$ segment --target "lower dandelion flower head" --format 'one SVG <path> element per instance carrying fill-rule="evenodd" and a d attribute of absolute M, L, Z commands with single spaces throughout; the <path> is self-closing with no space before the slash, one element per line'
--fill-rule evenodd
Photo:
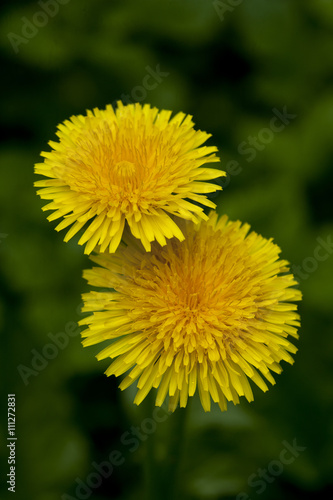
<path fill-rule="evenodd" d="M 155 240 L 163 246 L 168 238 L 176 237 L 182 241 L 183 235 L 173 216 L 197 222 L 206 217 L 200 204 L 214 208 L 215 204 L 208 200 L 205 194 L 221 189 L 218 185 L 206 181 L 225 175 L 223 171 L 205 167 L 205 164 L 219 161 L 216 155 L 216 147 L 201 146 L 211 135 L 194 128 L 194 124 L 190 116 L 180 113 L 171 118 L 171 112 L 137 104 L 124 105 L 119 101 L 116 111 L 110 105 L 104 110 L 95 109 L 87 112 L 87 116 L 74 116 L 58 126 L 58 142 L 51 141 L 52 152 L 41 152 L 45 162 L 35 165 L 35 172 L 47 178 L 34 183 L 40 189 L 38 193 L 42 199 L 51 200 L 42 210 L 52 210 L 49 220 L 62 219 L 56 229 L 70 228 L 65 237 L 66 242 L 83 228 L 86 228 L 78 243 L 85 244 L 85 252 L 90 253 L 98 244 L 101 251 L 115 252 L 121 240 L 126 223 L 136 238 L 140 239 L 147 251 L 151 249 L 151 242 Z"/>
<path fill-rule="evenodd" d="M 197 388 L 204 411 L 210 410 L 211 398 L 225 411 L 227 400 L 238 403 L 240 396 L 245 396 L 249 402 L 253 399 L 249 378 L 264 391 L 268 389 L 264 378 L 274 385 L 272 372 L 281 373 L 281 360 L 293 363 L 292 355 L 297 349 L 286 337 L 298 337 L 299 317 L 293 302 L 301 299 L 301 292 L 293 287 L 296 282 L 289 270 L 287 261 L 279 259 L 280 249 L 276 244 L 249 230 L 249 225 L 229 221 L 225 215 L 219 219 L 213 212 L 208 221 L 197 224 L 183 222 L 184 242 L 171 239 L 163 249 L 154 243 L 149 254 L 136 245 L 122 245 L 115 254 L 101 254 L 92 258 L 99 266 L 85 272 L 85 277 L 92 286 L 104 288 L 102 292 L 92 291 L 84 295 L 84 310 L 94 313 L 80 322 L 88 327 L 83 331 L 84 345 L 88 346 L 107 340 L 113 340 L 97 357 L 114 359 L 105 374 L 118 376 L 127 373 L 120 386 L 123 390 L 137 380 L 138 391 L 134 403 L 139 404 L 153 388 L 157 388 L 156 405 L 161 406 L 168 395 L 171 412 L 178 404 L 185 408 L 189 396 L 193 396 Z"/>

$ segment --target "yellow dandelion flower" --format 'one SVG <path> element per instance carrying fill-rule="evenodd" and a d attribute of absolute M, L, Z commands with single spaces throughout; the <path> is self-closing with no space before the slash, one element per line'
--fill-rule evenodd
<path fill-rule="evenodd" d="M 297 283 L 289 270 L 287 261 L 279 259 L 280 248 L 276 244 L 249 230 L 249 225 L 229 221 L 225 215 L 218 220 L 216 213 L 211 213 L 208 221 L 195 224 L 183 222 L 185 241 L 170 240 L 164 249 L 153 243 L 151 254 L 131 242 L 127 247 L 123 242 L 116 254 L 100 254 L 91 258 L 100 266 L 84 272 L 84 276 L 93 287 L 102 287 L 103 291 L 92 291 L 83 295 L 84 310 L 94 313 L 80 322 L 88 327 L 82 332 L 84 347 L 108 340 L 113 340 L 97 357 L 114 359 L 105 374 L 118 376 L 128 372 L 119 388 L 124 389 L 137 380 L 138 391 L 134 402 L 139 405 L 153 387 L 157 389 L 156 406 L 162 405 L 167 395 L 171 412 L 179 404 L 185 408 L 189 396 L 193 396 L 197 388 L 204 410 L 209 412 L 212 398 L 222 410 L 226 410 L 226 400 L 239 403 L 239 395 L 252 402 L 253 397 L 249 378 L 265 392 L 268 388 L 263 378 L 274 384 L 272 372 L 281 373 L 280 360 L 294 363 L 291 354 L 298 350 L 286 337 L 298 337 L 297 328 L 300 324 L 296 305 L 290 302 L 301 300 L 301 292 L 292 286 Z"/>
<path fill-rule="evenodd" d="M 85 115 L 74 116 L 58 126 L 57 134 L 59 142 L 49 141 L 52 152 L 41 152 L 45 162 L 36 164 L 35 172 L 48 178 L 36 182 L 35 186 L 43 188 L 37 191 L 42 199 L 51 200 L 42 210 L 53 210 L 48 220 L 62 219 L 55 230 L 59 230 L 71 226 L 64 239 L 66 242 L 86 225 L 78 244 L 86 244 L 85 253 L 90 253 L 99 244 L 101 252 L 115 252 L 121 240 L 126 222 L 135 238 L 140 239 L 145 249 L 150 252 L 152 241 L 156 240 L 162 246 L 166 244 L 166 239 L 174 236 L 183 241 L 183 234 L 172 216 L 176 216 L 196 222 L 207 217 L 199 204 L 214 208 L 215 204 L 208 200 L 205 194 L 217 191 L 222 187 L 206 182 L 226 174 L 221 170 L 204 167 L 205 164 L 220 161 L 215 154 L 217 147 L 201 146 L 211 135 L 195 129 L 191 116 L 180 113 L 171 118 L 172 112 L 138 104 L 124 105 L 119 101 L 116 111 L 109 104 L 104 111 L 96 108 Z"/>

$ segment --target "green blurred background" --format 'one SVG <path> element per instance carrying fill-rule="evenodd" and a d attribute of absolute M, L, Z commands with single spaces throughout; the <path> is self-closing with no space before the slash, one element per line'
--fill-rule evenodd
<path fill-rule="evenodd" d="M 228 0 L 217 2 L 206 0 L 59 0 L 42 6 L 36 1 L 11 1 L 2 7 L 1 25 L 1 200 L 0 247 L 1 299 L 0 303 L 2 391 L 2 436 L 6 438 L 6 394 L 16 393 L 17 421 L 17 499 L 48 500 L 76 498 L 76 477 L 84 481 L 94 469 L 91 463 L 106 460 L 112 450 L 119 450 L 126 460 L 85 499 L 144 499 L 142 464 L 145 442 L 132 452 L 120 439 L 133 423 L 140 425 L 145 411 L 132 405 L 132 391 L 119 392 L 117 380 L 102 375 L 107 364 L 95 360 L 96 348 L 83 349 L 75 324 L 79 319 L 80 294 L 88 289 L 80 275 L 91 264 L 75 241 L 65 244 L 40 209 L 44 203 L 35 195 L 33 165 L 54 135 L 58 123 L 91 107 L 102 107 L 121 98 L 192 114 L 197 127 L 213 134 L 210 143 L 219 147 L 222 165 L 229 173 L 222 193 L 215 198 L 219 212 L 250 223 L 254 230 L 275 240 L 283 249 L 282 255 L 296 267 L 304 299 L 300 307 L 302 326 L 295 365 L 287 366 L 267 394 L 255 389 L 255 402 L 232 407 L 223 414 L 217 407 L 205 415 L 196 399 L 191 409 L 181 481 L 184 499 L 281 499 L 332 497 L 333 488 L 333 384 L 332 287 L 333 258 L 321 241 L 329 244 L 332 233 L 333 97 L 333 2 L 329 0 Z M 259 468 L 273 470 L 286 441 L 293 442 L 307 448 L 259 487 L 255 482 Z M 2 439 L 2 498 L 11 498 L 6 483 L 8 447 Z M 173 418 L 157 426 L 158 456 L 163 457 L 165 439 Z M 53 336 L 65 331 L 62 348 L 56 348 Z M 289 117 L 272 122 L 272 118 L 285 110 Z M 45 352 L 54 359 L 37 358 Z M 155 78 L 144 78 L 155 70 Z"/>

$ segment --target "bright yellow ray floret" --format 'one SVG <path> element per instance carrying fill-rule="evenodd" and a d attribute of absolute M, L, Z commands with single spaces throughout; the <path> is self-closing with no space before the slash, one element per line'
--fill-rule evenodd
<path fill-rule="evenodd" d="M 85 253 L 90 253 L 98 244 L 101 251 L 115 252 L 121 240 L 126 222 L 135 238 L 140 239 L 146 250 L 150 251 L 152 241 L 156 240 L 162 246 L 166 244 L 166 239 L 174 237 L 183 240 L 183 235 L 172 215 L 197 222 L 201 219 L 206 219 L 203 209 L 197 203 L 214 208 L 215 204 L 208 200 L 205 194 L 217 191 L 222 187 L 207 181 L 226 175 L 223 171 L 205 167 L 206 163 L 219 162 L 214 146 L 201 146 L 211 135 L 194 128 L 192 117 L 179 112 L 173 118 L 170 111 L 154 109 L 148 105 L 132 104 L 125 106 L 119 101 L 115 111 L 110 104 L 103 110 L 88 111 L 86 116 L 74 116 L 57 127 L 58 142 L 50 141 L 52 152 L 41 152 L 45 162 L 36 164 L 35 172 L 48 178 L 36 182 L 35 186 L 39 187 L 38 193 L 42 199 L 51 200 L 42 210 L 53 210 L 48 220 L 62 219 L 55 230 L 71 227 L 64 238 L 68 242 L 79 230 L 85 228 L 78 244 L 86 244 Z"/>
<path fill-rule="evenodd" d="M 106 371 L 107 375 L 126 375 L 120 385 L 123 390 L 137 380 L 138 391 L 135 400 L 135 404 L 140 404 L 152 388 L 157 388 L 156 405 L 160 406 L 169 395 L 169 410 L 174 410 L 178 404 L 185 408 L 189 396 L 193 396 L 197 389 L 205 412 L 210 410 L 211 398 L 225 411 L 227 400 L 238 403 L 241 395 L 251 401 L 253 396 L 249 378 L 265 392 L 268 388 L 263 378 L 274 384 L 272 372 L 281 373 L 280 360 L 293 363 L 292 355 L 297 349 L 286 337 L 298 338 L 299 316 L 293 302 L 301 299 L 301 292 L 292 286 L 297 284 L 289 270 L 287 261 L 279 259 L 280 249 L 276 244 L 249 230 L 249 225 L 229 221 L 225 215 L 219 219 L 213 212 L 207 220 L 196 225 L 184 221 L 182 225 L 185 241 L 171 239 L 164 248 L 153 243 L 151 253 L 147 253 L 131 238 L 127 247 L 123 242 L 115 254 L 100 254 L 91 258 L 100 266 L 84 272 L 84 276 L 92 286 L 104 288 L 83 295 L 84 310 L 94 313 L 80 322 L 88 327 L 83 331 L 84 347 L 108 340 L 112 342 L 96 358 L 110 358 L 114 361 Z"/>

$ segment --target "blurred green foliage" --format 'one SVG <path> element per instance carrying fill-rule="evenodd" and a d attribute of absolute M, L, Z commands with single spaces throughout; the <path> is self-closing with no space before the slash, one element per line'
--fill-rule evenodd
<path fill-rule="evenodd" d="M 112 450 L 120 450 L 126 460 L 90 496 L 97 500 L 112 498 L 128 500 L 143 498 L 142 462 L 145 451 L 144 442 L 133 453 L 120 439 L 127 430 L 143 421 L 143 410 L 133 406 L 131 388 L 120 394 L 117 381 L 103 376 L 105 365 L 94 358 L 98 348 L 82 349 L 78 332 L 74 328 L 65 348 L 55 347 L 49 334 L 63 332 L 79 319 L 80 294 L 88 289 L 80 275 L 91 264 L 75 241 L 65 244 L 41 211 L 43 202 L 35 195 L 33 165 L 54 135 L 56 125 L 70 116 L 96 106 L 101 107 L 120 98 L 134 100 L 149 67 L 169 74 L 153 89 L 142 92 L 143 102 L 193 115 L 197 127 L 214 134 L 209 143 L 218 145 L 222 166 L 230 172 L 217 199 L 218 211 L 251 224 L 253 230 L 272 238 L 283 248 L 282 256 L 300 269 L 298 276 L 305 297 L 300 307 L 302 323 L 295 366 L 285 366 L 275 385 L 266 395 L 256 390 L 254 403 L 244 402 L 222 414 L 217 407 L 205 415 L 196 399 L 191 409 L 182 481 L 183 499 L 233 499 L 243 491 L 252 499 L 266 500 L 325 497 L 332 495 L 333 445 L 333 378 L 332 289 L 333 258 L 311 262 L 320 237 L 325 241 L 333 234 L 332 212 L 333 118 L 333 2 L 329 0 L 246 0 L 231 8 L 237 2 L 196 0 L 94 0 L 58 2 L 58 12 L 37 18 L 42 6 L 36 1 L 10 1 L 2 8 L 0 49 L 2 58 L 1 181 L 0 269 L 2 294 L 0 303 L 3 433 L 6 437 L 6 393 L 17 393 L 17 498 L 21 499 L 58 500 L 66 493 L 75 498 L 75 477 L 84 480 L 94 469 L 91 463 L 106 460 Z M 285 441 L 294 441 L 307 448 L 258 494 L 259 487 L 248 485 L 248 478 L 278 458 Z M 268 132 L 275 110 L 284 111 L 295 116 L 280 131 Z M 163 456 L 170 421 L 159 424 L 156 433 L 159 456 Z M 48 354 L 53 357 L 32 372 L 21 372 L 51 343 Z M 7 450 L 3 440 L 1 470 L 7 474 Z M 28 31 L 26 20 L 41 24 L 45 25 Z M 7 485 L 3 481 L 1 498 L 8 498 Z"/>

